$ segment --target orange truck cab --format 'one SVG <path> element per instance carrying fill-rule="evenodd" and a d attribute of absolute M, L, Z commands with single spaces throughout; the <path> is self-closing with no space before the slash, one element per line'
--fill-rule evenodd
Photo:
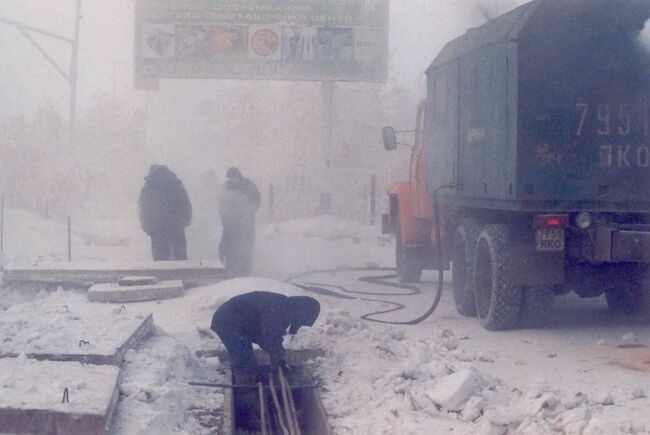
<path fill-rule="evenodd" d="M 412 148 L 409 170 L 409 180 L 394 183 L 388 190 L 389 202 L 389 208 L 388 213 L 382 216 L 382 234 L 394 234 L 396 239 L 396 264 L 400 282 L 410 282 L 419 281 L 423 270 L 434 267 L 435 254 L 433 223 L 433 203 L 431 194 L 427 190 L 426 160 L 427 126 L 426 120 L 427 112 L 427 101 L 423 100 L 418 106 L 415 132 L 415 142 Z M 388 136 L 392 136 L 394 132 L 390 132 Z M 387 149 L 395 149 L 389 145 Z"/>

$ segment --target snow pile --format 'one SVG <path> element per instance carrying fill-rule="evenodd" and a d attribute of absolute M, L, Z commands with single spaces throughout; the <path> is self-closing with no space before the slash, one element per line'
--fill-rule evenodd
<path fill-rule="evenodd" d="M 535 435 L 551 433 L 584 434 L 648 433 L 650 426 L 642 419 L 617 413 L 614 419 L 605 418 L 607 408 L 616 406 L 616 400 L 611 393 L 595 394 L 592 398 L 582 394 L 572 396 L 559 389 L 553 389 L 544 384 L 534 385 L 525 393 L 490 375 L 483 356 L 464 349 L 468 342 L 448 329 L 425 340 L 412 340 L 398 327 L 370 325 L 343 310 L 335 308 L 324 312 L 314 328 L 303 331 L 293 345 L 328 349 L 328 356 L 319 360 L 315 372 L 325 387 L 321 394 L 336 434 L 390 434 L 395 433 L 430 434 L 433 427 L 440 433 L 453 430 L 462 433 L 499 434 L 513 433 Z M 646 395 L 641 390 L 628 392 L 626 401 L 642 398 Z"/>
<path fill-rule="evenodd" d="M 127 352 L 122 369 L 121 395 L 114 427 L 116 433 L 131 434 L 163 434 L 176 433 L 195 434 L 204 431 L 197 420 L 190 418 L 190 411 L 194 409 L 221 409 L 223 402 L 223 392 L 217 389 L 199 390 L 186 382 L 198 378 L 198 373 L 213 371 L 212 381 L 224 381 L 216 378 L 217 361 L 211 368 L 206 361 L 199 361 L 191 355 L 188 349 L 174 338 L 158 330 L 156 335 L 136 349 Z"/>
<path fill-rule="evenodd" d="M 387 266 L 394 264 L 394 251 L 391 237 L 382 236 L 379 227 L 366 225 L 330 216 L 321 216 L 271 225 L 261 232 L 256 248 L 255 257 L 255 270 L 261 274 L 282 279 L 311 270 L 374 266 L 378 265 Z"/>

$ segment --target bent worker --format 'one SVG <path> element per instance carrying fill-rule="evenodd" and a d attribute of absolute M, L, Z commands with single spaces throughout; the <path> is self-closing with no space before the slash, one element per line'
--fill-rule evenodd
<path fill-rule="evenodd" d="M 271 369 L 276 370 L 278 366 L 286 366 L 283 338 L 287 333 L 295 335 L 301 326 L 312 326 L 320 313 L 320 304 L 316 299 L 304 296 L 289 297 L 276 293 L 261 291 L 255 291 L 234 297 L 219 307 L 213 315 L 211 328 L 219 337 L 226 348 L 237 383 L 254 384 L 256 380 L 258 367 L 253 352 L 252 343 L 256 344 L 269 355 L 271 362 Z"/>
<path fill-rule="evenodd" d="M 254 356 L 252 344 L 256 344 L 269 355 L 271 362 L 271 369 L 274 373 L 278 367 L 286 368 L 283 338 L 286 333 L 295 335 L 301 326 L 313 326 L 320 312 L 320 304 L 315 298 L 300 296 L 288 297 L 284 295 L 265 291 L 256 291 L 233 297 L 218 308 L 212 318 L 211 328 L 219 337 L 227 350 L 236 385 L 255 385 L 258 377 L 258 366 Z M 243 428 L 252 431 L 259 431 L 260 423 L 259 406 L 256 389 L 244 389 L 238 393 L 238 401 L 241 405 L 238 420 L 243 423 Z"/>

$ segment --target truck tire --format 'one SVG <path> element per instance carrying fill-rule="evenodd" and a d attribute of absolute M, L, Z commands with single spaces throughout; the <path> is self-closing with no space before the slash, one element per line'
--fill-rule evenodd
<path fill-rule="evenodd" d="M 457 229 L 454 237 L 454 241 L 452 251 L 452 262 L 453 266 L 452 271 L 453 293 L 457 312 L 463 316 L 470 317 L 476 317 L 477 311 L 475 292 L 476 283 L 474 270 L 475 262 L 476 244 L 481 227 L 477 221 L 472 219 L 465 219 Z"/>
<path fill-rule="evenodd" d="M 509 250 L 508 227 L 504 225 L 488 225 L 480 232 L 477 243 L 475 257 L 476 295 L 477 313 L 484 327 L 489 330 L 504 330 L 513 328 L 519 325 L 522 299 L 522 287 L 508 284 Z"/>
<path fill-rule="evenodd" d="M 402 242 L 400 220 L 397 216 L 396 223 L 396 264 L 398 279 L 399 283 L 411 283 L 420 281 L 423 269 L 421 266 L 422 262 L 414 253 L 405 247 Z"/>
<path fill-rule="evenodd" d="M 552 286 L 528 286 L 523 288 L 520 318 L 520 326 L 524 328 L 539 328 L 544 327 L 547 323 L 552 311 L 554 295 Z"/>
<path fill-rule="evenodd" d="M 643 295 L 643 290 L 639 288 L 633 288 L 626 287 L 614 290 L 609 290 L 605 292 L 605 298 L 607 301 L 607 306 L 612 313 L 617 314 L 625 314 L 630 315 L 639 313 L 646 310 L 645 304 L 647 295 Z"/>
<path fill-rule="evenodd" d="M 621 270 L 612 273 L 610 278 L 607 281 L 607 286 L 605 290 L 605 295 L 609 310 L 615 314 L 622 314 L 629 315 L 638 314 L 646 311 L 648 298 L 647 290 L 644 290 L 644 283 L 640 271 L 635 268 L 631 269 L 622 268 Z"/>

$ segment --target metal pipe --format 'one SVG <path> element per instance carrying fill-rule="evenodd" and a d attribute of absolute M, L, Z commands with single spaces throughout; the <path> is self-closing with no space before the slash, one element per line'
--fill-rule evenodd
<path fill-rule="evenodd" d="M 293 395 L 292 388 L 284 374 L 283 368 L 279 367 L 279 373 L 281 382 L 283 387 L 283 391 L 286 390 L 286 398 L 288 399 L 288 403 L 285 403 L 291 415 L 291 422 L 293 426 L 293 430 L 296 435 L 301 435 L 301 433 L 294 401 Z"/>
<path fill-rule="evenodd" d="M 284 410 L 289 431 L 290 435 L 297 435 L 295 429 L 295 425 L 289 402 L 287 391 L 286 382 L 283 375 L 282 368 L 278 366 L 278 377 L 281 388 L 281 390 L 284 406 Z"/>
<path fill-rule="evenodd" d="M 0 18 L 0 22 L 3 23 L 16 26 L 20 29 L 24 29 L 47 36 L 64 41 L 70 44 L 73 44 L 73 40 L 70 38 L 50 32 L 14 21 L 3 18 Z"/>
<path fill-rule="evenodd" d="M 33 38 L 21 27 L 18 27 L 18 29 L 29 42 L 36 48 L 55 69 L 63 76 L 65 80 L 69 81 L 70 79 L 69 75 L 62 69 Z"/>
<path fill-rule="evenodd" d="M 258 392 L 260 405 L 261 427 L 262 435 L 267 435 L 268 433 L 267 428 L 266 403 L 263 386 L 261 382 L 258 382 L 257 387 L 258 385 Z"/>
<path fill-rule="evenodd" d="M 71 237 L 71 219 L 68 215 L 67 222 L 67 231 L 68 251 L 68 262 L 72 262 L 72 258 Z"/>
<path fill-rule="evenodd" d="M 269 384 L 273 401 L 276 411 L 276 415 L 281 428 L 284 435 L 290 435 L 284 422 L 282 416 L 282 412 L 276 392 L 273 380 L 273 375 L 271 372 L 269 375 Z"/>
<path fill-rule="evenodd" d="M 247 385 L 214 383 L 210 383 L 189 381 L 188 384 L 194 386 L 208 387 L 213 388 L 236 389 L 254 389 L 258 387 L 255 385 Z M 299 385 L 291 387 L 294 389 L 315 389 L 319 388 L 319 385 Z M 264 386 L 265 389 L 269 389 L 272 387 L 268 386 Z M 281 388 L 280 386 L 276 386 L 275 389 Z"/>

